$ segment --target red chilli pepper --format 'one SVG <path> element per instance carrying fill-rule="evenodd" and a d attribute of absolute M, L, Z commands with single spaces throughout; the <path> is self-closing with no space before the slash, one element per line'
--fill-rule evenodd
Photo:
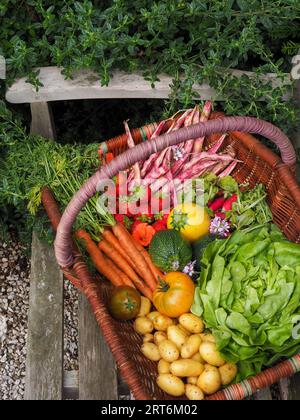
<path fill-rule="evenodd" d="M 222 209 L 223 212 L 226 212 L 232 210 L 232 207 L 233 203 L 237 201 L 237 198 L 238 200 L 237 194 L 234 194 L 224 202 Z"/>

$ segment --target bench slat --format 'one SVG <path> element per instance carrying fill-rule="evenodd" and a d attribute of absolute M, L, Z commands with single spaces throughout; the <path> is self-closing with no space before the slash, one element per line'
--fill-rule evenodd
<path fill-rule="evenodd" d="M 118 400 L 117 383 L 117 372 L 114 360 L 110 350 L 105 342 L 99 327 L 96 321 L 95 317 L 85 296 L 80 295 L 79 300 L 79 400 Z"/>
<path fill-rule="evenodd" d="M 65 100 L 87 99 L 138 98 L 164 99 L 168 98 L 171 90 L 172 78 L 163 74 L 159 76 L 159 80 L 155 84 L 155 88 L 152 88 L 150 83 L 143 78 L 142 74 L 136 73 L 130 74 L 120 71 L 114 71 L 113 75 L 108 86 L 101 86 L 98 73 L 88 70 L 75 71 L 73 79 L 69 80 L 65 80 L 58 67 L 42 67 L 40 70 L 39 79 L 43 85 L 37 93 L 33 86 L 26 82 L 27 77 L 19 79 L 7 90 L 6 95 L 7 101 L 13 103 L 28 103 L 43 102 Z M 224 98 L 216 97 L 216 91 L 205 83 L 200 85 L 194 84 L 194 90 L 200 95 L 200 99 L 205 100 L 212 99 L 224 100 Z M 280 86 L 283 82 L 277 78 L 275 74 L 271 73 L 262 76 L 262 80 L 271 81 L 274 88 Z M 231 70 L 231 73 L 239 77 L 244 74 L 251 76 L 255 73 L 239 70 Z M 291 79 L 287 73 L 286 81 Z M 282 99 L 288 99 L 289 95 Z"/>
<path fill-rule="evenodd" d="M 265 388 L 260 390 L 254 394 L 254 399 L 257 400 L 272 400 L 272 396 L 270 388 Z"/>
<path fill-rule="evenodd" d="M 30 281 L 30 300 L 28 326 L 27 349 L 25 393 L 25 400 L 60 400 L 62 396 L 63 376 L 62 372 L 63 360 L 63 276 L 57 265 L 53 249 L 54 248 L 39 240 L 37 234 L 33 232 L 32 243 L 31 270 Z"/>
<path fill-rule="evenodd" d="M 279 388 L 282 401 L 283 400 L 300 400 L 300 372 L 292 377 L 283 379 L 279 382 Z"/>

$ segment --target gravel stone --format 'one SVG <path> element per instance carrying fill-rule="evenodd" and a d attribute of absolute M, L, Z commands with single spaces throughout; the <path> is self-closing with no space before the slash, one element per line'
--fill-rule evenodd
<path fill-rule="evenodd" d="M 30 268 L 30 261 L 24 255 L 24 247 L 15 242 L 8 244 L 0 241 L 0 379 L 0 400 L 24 400 L 25 386 L 26 350 L 30 282 L 29 278 Z M 65 280 L 64 289 L 65 299 L 64 303 L 65 307 L 64 320 L 64 370 L 78 370 L 78 291 L 71 285 L 69 281 Z M 52 298 L 50 294 L 49 298 L 50 302 Z"/>

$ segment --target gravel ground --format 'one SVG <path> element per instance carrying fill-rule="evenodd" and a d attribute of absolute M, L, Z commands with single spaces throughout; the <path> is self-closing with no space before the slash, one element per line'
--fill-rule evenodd
<path fill-rule="evenodd" d="M 29 261 L 22 255 L 23 248 L 18 244 L 12 244 L 9 246 L 4 243 L 0 243 L 0 400 L 18 400 L 23 399 L 24 392 L 25 372 L 26 344 L 27 326 L 27 319 L 29 300 Z"/>
<path fill-rule="evenodd" d="M 65 280 L 64 287 L 64 343 L 64 370 L 68 371 L 73 370 L 78 370 L 78 303 L 78 293 L 75 287 L 67 280 Z"/>
<path fill-rule="evenodd" d="M 24 249 L 20 244 L 14 243 L 9 245 L 0 242 L 0 400 L 20 400 L 24 399 L 27 325 L 29 301 L 29 282 L 30 262 L 23 254 Z M 78 294 L 74 287 L 67 281 L 65 281 L 64 289 L 65 297 L 64 320 L 65 327 L 64 336 L 64 370 L 78 370 L 78 348 L 77 344 L 78 340 Z"/>

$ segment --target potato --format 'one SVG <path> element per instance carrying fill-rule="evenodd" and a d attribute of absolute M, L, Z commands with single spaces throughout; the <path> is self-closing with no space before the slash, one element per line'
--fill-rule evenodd
<path fill-rule="evenodd" d="M 157 311 L 153 311 L 147 314 L 147 318 L 148 318 L 153 322 L 155 318 L 156 318 L 161 314 Z"/>
<path fill-rule="evenodd" d="M 179 329 L 183 331 L 187 336 L 191 335 L 191 333 L 180 324 L 179 323 L 177 324 Z"/>
<path fill-rule="evenodd" d="M 190 336 L 189 336 L 186 341 L 181 348 L 181 357 L 186 359 L 190 358 L 199 351 L 199 348 L 202 341 L 199 335 L 195 334 Z"/>
<path fill-rule="evenodd" d="M 155 329 L 159 331 L 167 331 L 168 327 L 172 325 L 173 325 L 173 323 L 172 319 L 166 316 L 160 314 L 160 315 L 154 318 L 153 323 Z"/>
<path fill-rule="evenodd" d="M 203 364 L 207 363 L 205 361 L 200 354 L 199 351 L 191 357 L 191 359 L 199 362 Z"/>
<path fill-rule="evenodd" d="M 178 348 L 178 349 L 182 349 L 181 348 L 186 341 L 187 337 L 187 336 L 178 326 L 172 325 L 174 326 L 169 326 L 167 330 L 167 335 L 168 339 L 172 341 Z"/>
<path fill-rule="evenodd" d="M 144 343 L 141 348 L 142 353 L 150 360 L 154 361 L 158 361 L 162 358 L 161 357 L 158 347 L 153 343 Z"/>
<path fill-rule="evenodd" d="M 171 374 L 160 374 L 157 379 L 157 383 L 160 388 L 168 394 L 172 396 L 177 397 L 184 395 L 185 391 L 185 386 L 182 380 L 179 378 Z"/>
<path fill-rule="evenodd" d="M 153 324 L 151 320 L 145 317 L 138 317 L 134 322 L 134 327 L 135 331 L 143 335 L 151 333 L 153 330 Z"/>
<path fill-rule="evenodd" d="M 205 397 L 203 392 L 200 388 L 195 385 L 191 384 L 187 384 L 185 387 L 185 394 L 189 400 L 203 400 Z"/>
<path fill-rule="evenodd" d="M 151 302 L 147 297 L 141 296 L 141 303 L 140 310 L 137 316 L 138 317 L 144 317 L 150 313 L 152 303 Z"/>
<path fill-rule="evenodd" d="M 197 382 L 197 386 L 207 395 L 210 395 L 215 393 L 216 392 L 220 389 L 222 385 L 221 380 L 221 376 L 218 369 L 218 368 L 215 367 L 207 364 L 204 366 L 204 370 L 203 372 L 199 377 Z"/>
<path fill-rule="evenodd" d="M 200 336 L 203 342 L 208 341 L 213 343 L 216 343 L 215 339 L 212 334 L 208 333 L 201 333 Z"/>
<path fill-rule="evenodd" d="M 233 381 L 236 376 L 238 372 L 238 369 L 236 365 L 234 364 L 226 363 L 226 364 L 220 367 L 219 370 L 221 378 L 222 385 L 226 386 L 227 385 L 228 385 Z"/>
<path fill-rule="evenodd" d="M 154 334 L 154 342 L 158 347 L 159 343 L 160 343 L 168 338 L 166 333 L 163 331 L 156 331 Z"/>
<path fill-rule="evenodd" d="M 179 351 L 177 347 L 172 341 L 168 340 L 163 340 L 158 346 L 161 357 L 166 361 L 171 363 L 179 358 Z"/>
<path fill-rule="evenodd" d="M 163 341 L 167 339 L 167 335 L 166 333 L 161 331 L 158 331 L 154 333 L 154 342 L 157 346 L 158 345 Z"/>
<path fill-rule="evenodd" d="M 198 377 L 196 376 L 191 376 L 187 378 L 187 383 L 189 384 L 196 385 L 198 380 Z"/>
<path fill-rule="evenodd" d="M 220 353 L 217 351 L 216 344 L 208 341 L 206 342 L 201 343 L 199 350 L 200 354 L 205 361 L 209 364 L 213 366 L 218 367 L 222 366 L 225 364 L 225 360 L 221 357 Z"/>
<path fill-rule="evenodd" d="M 180 377 L 200 376 L 204 369 L 204 365 L 199 362 L 191 360 L 192 359 L 180 359 L 171 363 L 170 368 L 170 372 L 174 375 Z"/>
<path fill-rule="evenodd" d="M 161 374 L 170 373 L 170 363 L 163 359 L 161 359 L 158 363 L 158 373 Z"/>
<path fill-rule="evenodd" d="M 194 334 L 200 333 L 203 332 L 204 328 L 204 324 L 202 320 L 198 317 L 195 315 L 191 313 L 185 313 L 187 314 L 182 314 L 179 318 L 179 322 L 185 329 Z"/>
<path fill-rule="evenodd" d="M 143 339 L 143 343 L 152 342 L 154 341 L 154 336 L 155 335 L 148 333 L 144 335 Z"/>

